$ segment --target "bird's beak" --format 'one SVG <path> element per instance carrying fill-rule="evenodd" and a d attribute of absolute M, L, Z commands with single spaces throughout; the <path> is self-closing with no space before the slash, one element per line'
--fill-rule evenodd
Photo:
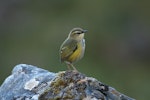
<path fill-rule="evenodd" d="M 85 33 L 89 30 L 83 30 L 82 33 Z"/>

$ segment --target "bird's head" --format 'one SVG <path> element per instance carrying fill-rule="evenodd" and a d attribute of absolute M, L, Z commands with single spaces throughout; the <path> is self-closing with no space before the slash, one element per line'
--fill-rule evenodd
<path fill-rule="evenodd" d="M 84 37 L 84 33 L 88 32 L 86 31 L 88 30 L 84 30 L 81 28 L 74 28 L 70 31 L 69 38 L 79 41 L 83 39 Z"/>

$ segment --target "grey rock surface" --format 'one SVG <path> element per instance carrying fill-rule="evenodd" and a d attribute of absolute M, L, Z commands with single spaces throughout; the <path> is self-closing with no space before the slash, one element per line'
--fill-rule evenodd
<path fill-rule="evenodd" d="M 11 75 L 5 79 L 4 83 L 1 85 L 0 90 L 0 100 L 37 100 L 38 98 L 38 93 L 36 93 L 30 89 L 34 89 L 37 85 L 38 87 L 37 83 L 40 84 L 45 83 L 45 84 L 51 80 L 55 77 L 55 73 L 50 72 L 46 70 L 44 70 L 40 68 L 35 67 L 35 66 L 23 64 L 22 64 L 15 66 L 15 67 L 12 72 L 12 75 Z"/>
<path fill-rule="evenodd" d="M 106 85 L 92 77 L 87 77 L 83 74 L 79 72 L 69 71 L 64 71 L 57 73 L 50 72 L 46 70 L 45 70 L 31 65 L 22 64 L 15 66 L 10 76 L 6 78 L 0 88 L 0 100 L 135 100 L 119 92 L 113 88 L 107 85 Z"/>

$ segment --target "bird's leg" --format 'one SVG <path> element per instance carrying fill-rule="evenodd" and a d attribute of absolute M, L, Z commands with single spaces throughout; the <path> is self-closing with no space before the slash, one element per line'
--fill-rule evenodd
<path fill-rule="evenodd" d="M 68 68 L 68 70 L 71 70 L 71 65 L 69 64 L 67 64 Z"/>
<path fill-rule="evenodd" d="M 78 72 L 76 68 L 74 67 L 72 63 L 68 62 L 66 62 L 67 66 L 68 66 L 68 70 L 72 70 L 70 69 L 73 68 L 73 71 Z"/>
<path fill-rule="evenodd" d="M 68 70 L 71 70 L 71 66 L 72 67 L 70 63 L 68 62 L 64 62 L 67 64 Z"/>
<path fill-rule="evenodd" d="M 73 69 L 73 71 L 78 72 L 78 71 L 74 66 L 74 65 L 70 63 L 70 64 Z"/>

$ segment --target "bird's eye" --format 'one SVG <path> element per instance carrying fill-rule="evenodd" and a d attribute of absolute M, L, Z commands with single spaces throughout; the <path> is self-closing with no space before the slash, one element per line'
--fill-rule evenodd
<path fill-rule="evenodd" d="M 81 32 L 77 31 L 78 32 L 74 32 L 77 34 L 81 34 Z"/>

